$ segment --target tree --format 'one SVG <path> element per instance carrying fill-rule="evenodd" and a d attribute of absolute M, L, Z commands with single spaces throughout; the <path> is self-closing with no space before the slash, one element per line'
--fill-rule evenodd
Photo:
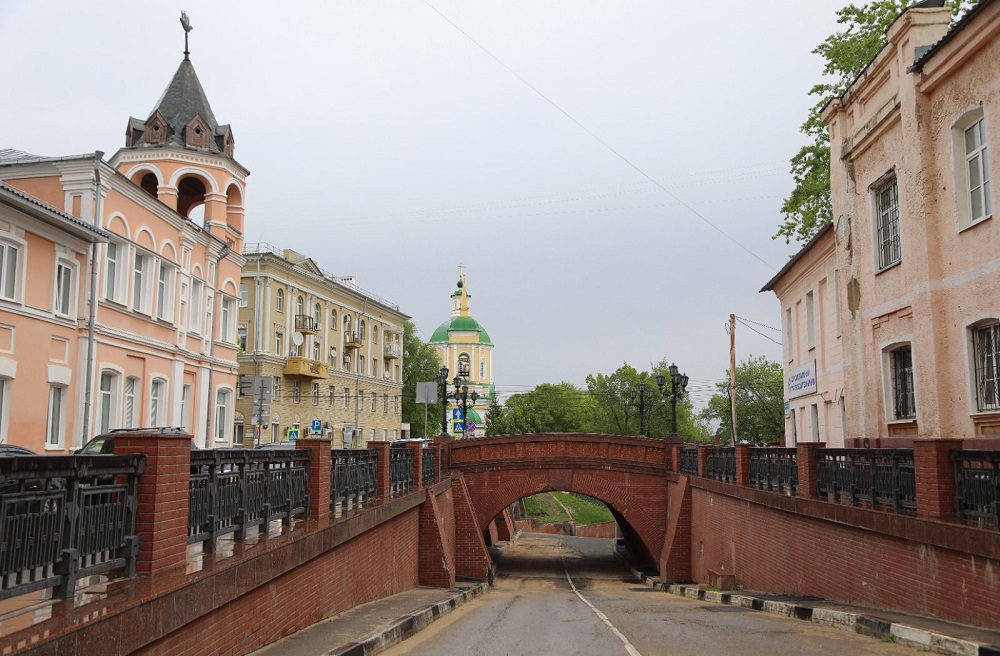
<path fill-rule="evenodd" d="M 758 445 L 779 442 L 784 432 L 784 385 L 781 365 L 762 356 L 756 358 L 752 356 L 737 366 L 736 377 L 737 412 L 737 436 L 739 440 Z M 731 411 L 728 382 L 720 382 L 715 385 L 720 393 L 714 394 L 700 416 L 704 419 L 719 422 L 721 435 L 729 437 L 732 433 Z"/>
<path fill-rule="evenodd" d="M 842 95 L 886 43 L 885 31 L 909 3 L 905 0 L 876 0 L 860 6 L 851 4 L 837 11 L 838 23 L 845 28 L 831 35 L 812 51 L 824 59 L 823 73 L 828 81 L 813 86 L 808 94 L 818 98 L 800 129 L 811 140 L 789 161 L 795 186 L 780 208 L 784 218 L 774 238 L 783 237 L 788 244 L 793 238 L 801 243 L 807 242 L 819 229 L 832 220 L 832 203 L 830 189 L 830 154 L 829 133 L 821 117 L 821 110 L 830 98 Z M 970 0 L 949 0 L 945 3 L 956 15 L 972 6 Z"/>
<path fill-rule="evenodd" d="M 487 421 L 487 435 L 562 432 L 588 432 L 593 422 L 593 418 L 596 407 L 589 395 L 569 382 L 562 382 L 558 384 L 540 384 L 532 391 L 511 396 L 502 407 L 496 404 L 499 410 L 496 414 L 492 404 Z"/>
<path fill-rule="evenodd" d="M 653 393 L 652 399 L 648 400 L 645 409 L 646 435 L 652 437 L 662 437 L 670 434 L 671 412 L 669 394 L 669 366 L 667 360 L 663 359 L 648 371 L 641 372 L 625 363 L 610 375 L 599 374 L 587 376 L 586 383 L 597 407 L 593 432 L 626 435 L 639 435 L 639 400 L 631 398 L 631 390 L 638 392 L 640 383 Z M 678 431 L 680 435 L 693 438 L 704 433 L 695 424 L 691 403 L 687 395 L 681 392 L 677 404 L 677 415 Z M 665 394 L 661 394 L 656 383 L 657 374 L 663 374 L 668 381 L 664 388 Z"/>
<path fill-rule="evenodd" d="M 425 405 L 416 403 L 416 383 L 435 381 L 442 364 L 435 349 L 429 344 L 420 339 L 416 326 L 410 321 L 406 321 L 404 325 L 403 340 L 403 379 L 402 402 L 402 421 L 410 424 L 411 434 L 415 436 L 436 435 L 440 432 L 440 420 L 443 411 L 441 399 L 426 408 L 427 425 L 425 425 Z"/>

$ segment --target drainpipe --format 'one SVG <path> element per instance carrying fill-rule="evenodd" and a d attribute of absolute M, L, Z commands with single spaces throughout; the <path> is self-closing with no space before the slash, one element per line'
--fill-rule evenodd
<path fill-rule="evenodd" d="M 96 298 L 98 254 L 97 243 L 92 243 L 91 248 L 91 263 L 88 317 L 87 353 L 85 377 L 85 392 L 83 425 L 80 445 L 84 444 L 89 438 L 92 403 L 94 352 L 94 325 L 96 317 Z M 95 151 L 94 158 L 95 191 L 94 224 L 94 229 L 100 229 L 101 209 L 102 200 L 101 189 L 100 165 L 103 160 L 103 151 Z"/>
<path fill-rule="evenodd" d="M 230 246 L 226 244 L 216 259 L 214 269 L 216 290 L 213 296 L 209 340 L 210 341 L 209 360 L 208 387 L 206 411 L 206 449 L 213 443 L 212 422 L 214 413 L 213 392 L 213 374 L 215 361 L 214 357 L 215 325 L 219 315 L 216 309 L 216 303 L 220 294 L 219 286 L 219 263 L 230 253 Z"/>

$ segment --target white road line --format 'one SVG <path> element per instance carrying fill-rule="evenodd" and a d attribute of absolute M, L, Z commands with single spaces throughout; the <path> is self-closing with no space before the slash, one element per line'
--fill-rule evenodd
<path fill-rule="evenodd" d="M 631 656 L 641 656 L 641 654 L 630 642 L 613 624 L 604 613 L 599 610 L 582 595 L 577 589 L 564 564 L 564 572 L 569 583 L 573 591 L 609 628 L 623 643 L 627 653 Z"/>

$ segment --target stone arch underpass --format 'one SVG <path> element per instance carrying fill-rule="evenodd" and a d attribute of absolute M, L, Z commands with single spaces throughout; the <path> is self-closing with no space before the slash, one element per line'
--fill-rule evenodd
<path fill-rule="evenodd" d="M 623 534 L 626 548 L 656 567 L 664 544 L 667 521 L 667 483 L 665 475 L 670 461 L 669 440 L 598 434 L 527 434 L 453 441 L 450 446 L 450 469 L 462 472 L 480 533 L 485 531 L 490 523 L 515 501 L 534 494 L 550 491 L 576 492 L 598 499 L 609 507 Z"/>

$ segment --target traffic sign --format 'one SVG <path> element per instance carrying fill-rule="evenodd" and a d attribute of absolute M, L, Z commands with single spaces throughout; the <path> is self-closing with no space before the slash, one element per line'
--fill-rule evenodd
<path fill-rule="evenodd" d="M 300 428 L 290 428 L 288 431 L 289 440 L 296 440 L 300 438 Z"/>
<path fill-rule="evenodd" d="M 311 420 L 311 431 L 314 433 L 320 433 L 322 430 L 322 421 L 318 419 Z"/>

